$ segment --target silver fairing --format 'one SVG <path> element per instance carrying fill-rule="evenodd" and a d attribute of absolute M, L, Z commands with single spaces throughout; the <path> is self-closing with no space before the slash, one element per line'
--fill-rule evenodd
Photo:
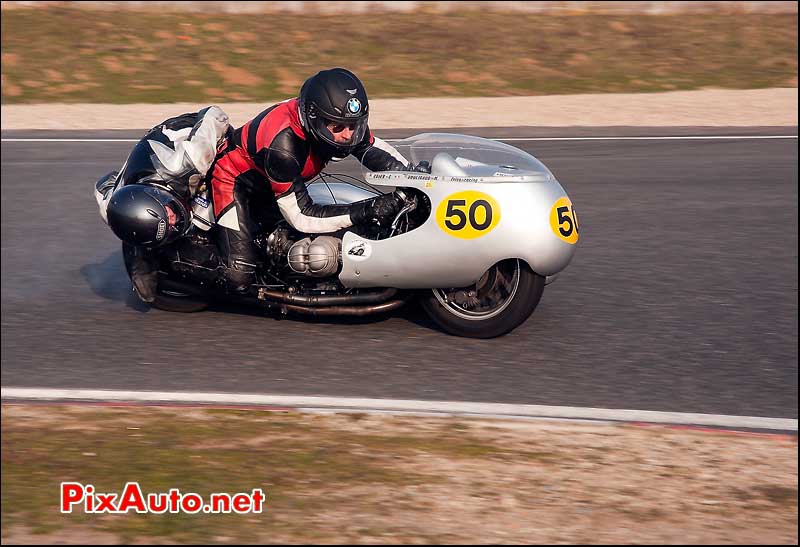
<path fill-rule="evenodd" d="M 406 139 L 410 149 L 397 148 L 416 163 L 424 159 L 432 164 L 432 175 L 402 172 L 382 173 L 364 173 L 365 180 L 375 186 L 414 187 L 430 197 L 431 213 L 423 225 L 407 233 L 384 240 L 367 240 L 349 231 L 343 236 L 341 283 L 347 287 L 440 288 L 463 287 L 474 283 L 494 264 L 509 257 L 523 259 L 538 275 L 551 276 L 566 268 L 574 255 L 577 239 L 577 218 L 574 219 L 576 232 L 570 242 L 557 234 L 558 224 L 554 224 L 556 205 L 569 204 L 569 214 L 574 213 L 565 190 L 548 169 L 532 156 L 508 145 L 482 139 L 457 135 L 425 134 Z M 499 219 L 493 227 L 469 239 L 454 236 L 443 224 L 445 207 L 456 193 L 478 192 L 494 203 L 492 207 Z M 358 188 L 350 197 L 370 198 L 369 191 Z M 354 201 L 358 199 L 340 199 L 337 195 L 337 202 Z"/>

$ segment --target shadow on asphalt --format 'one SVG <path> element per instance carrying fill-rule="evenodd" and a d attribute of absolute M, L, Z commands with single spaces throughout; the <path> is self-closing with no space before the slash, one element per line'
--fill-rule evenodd
<path fill-rule="evenodd" d="M 142 302 L 136 297 L 124 266 L 121 249 L 110 255 L 100 263 L 83 265 L 80 270 L 88 285 L 94 293 L 104 299 L 124 303 L 130 308 L 143 313 L 150 311 L 150 307 Z"/>

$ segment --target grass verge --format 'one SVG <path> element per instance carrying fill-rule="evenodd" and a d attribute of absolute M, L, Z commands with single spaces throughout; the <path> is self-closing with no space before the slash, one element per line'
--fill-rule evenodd
<path fill-rule="evenodd" d="M 4 543 L 118 542 L 221 543 L 556 543 L 789 543 L 797 541 L 797 439 L 703 433 L 658 428 L 460 419 L 170 408 L 116 408 L 68 405 L 4 405 L 2 415 L 2 534 Z M 263 514 L 161 514 L 90 515 L 79 509 L 70 514 L 59 513 L 59 485 L 63 480 L 95 485 L 95 492 L 120 493 L 127 481 L 138 481 L 144 494 L 166 492 L 173 488 L 207 497 L 213 492 L 236 493 L 262 488 L 267 497 Z"/>
<path fill-rule="evenodd" d="M 540 15 L 467 12 L 459 14 L 430 13 L 300 17 L 290 14 L 248 15 L 135 13 L 55 8 L 4 10 L 2 16 L 2 103 L 71 102 L 130 103 L 268 101 L 296 95 L 303 80 L 321 68 L 344 65 L 360 75 L 372 97 L 499 96 L 611 92 L 646 92 L 711 87 L 741 89 L 797 86 L 797 14 L 593 15 Z"/>

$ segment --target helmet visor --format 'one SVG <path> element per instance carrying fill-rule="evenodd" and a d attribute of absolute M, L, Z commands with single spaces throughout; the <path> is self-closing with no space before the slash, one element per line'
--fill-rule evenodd
<path fill-rule="evenodd" d="M 156 236 L 156 244 L 161 245 L 169 243 L 183 235 L 189 227 L 191 221 L 191 217 L 188 209 L 181 200 L 176 197 L 170 192 L 165 191 L 156 188 L 148 187 L 147 192 L 159 204 L 163 207 L 164 214 L 156 214 L 159 218 L 159 224 Z"/>
<path fill-rule="evenodd" d="M 323 116 L 319 116 L 310 120 L 314 127 L 314 132 L 324 140 L 338 149 L 349 153 L 351 149 L 363 140 L 367 131 L 368 125 L 368 119 L 366 115 L 360 118 L 340 119 L 333 119 Z"/>

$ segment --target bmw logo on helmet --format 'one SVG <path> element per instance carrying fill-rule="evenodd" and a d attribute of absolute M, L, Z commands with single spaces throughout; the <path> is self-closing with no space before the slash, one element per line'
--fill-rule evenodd
<path fill-rule="evenodd" d="M 347 102 L 347 109 L 349 113 L 354 114 L 358 114 L 361 109 L 361 104 L 358 98 L 350 98 Z"/>

